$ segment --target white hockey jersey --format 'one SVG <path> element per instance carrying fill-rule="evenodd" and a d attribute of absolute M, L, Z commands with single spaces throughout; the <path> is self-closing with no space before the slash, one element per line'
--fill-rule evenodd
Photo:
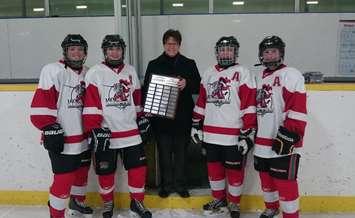
<path fill-rule="evenodd" d="M 142 142 L 136 121 L 137 117 L 143 115 L 141 104 L 141 89 L 139 80 L 135 69 L 130 65 L 123 65 L 119 68 L 114 70 L 103 63 L 94 66 L 89 70 L 85 78 L 86 90 L 84 101 L 83 120 L 85 132 L 89 132 L 94 128 L 108 127 L 111 131 L 110 148 L 117 149 L 131 146 L 139 144 Z"/>
<path fill-rule="evenodd" d="M 73 71 L 70 67 L 66 67 L 63 61 L 58 62 L 49 64 L 43 67 L 41 73 L 38 86 L 32 100 L 30 114 L 31 121 L 35 127 L 41 130 L 46 126 L 56 123 L 60 124 L 64 131 L 65 140 L 64 149 L 62 154 L 79 154 L 88 149 L 87 139 L 83 133 L 82 122 L 82 115 L 83 101 L 82 97 L 85 89 L 84 78 L 87 69 L 85 66 L 80 73 Z"/>
<path fill-rule="evenodd" d="M 256 87 L 254 77 L 252 77 L 248 69 L 237 64 L 226 69 L 221 68 L 217 65 L 206 70 L 202 77 L 199 95 L 193 113 L 193 121 L 203 120 L 203 141 L 207 143 L 229 146 L 236 145 L 238 141 L 238 137 L 240 133 L 240 129 L 256 128 Z"/>
<path fill-rule="evenodd" d="M 279 126 L 283 126 L 289 130 L 298 134 L 303 139 L 306 123 L 307 110 L 306 105 L 306 94 L 303 75 L 296 69 L 282 65 L 279 68 L 273 71 L 265 70 L 258 75 L 256 80 L 257 84 L 257 111 L 258 129 L 255 144 L 254 155 L 265 158 L 279 157 L 271 148 L 273 139 L 275 138 L 279 128 Z M 302 146 L 302 140 L 295 145 L 294 153 L 298 153 L 298 148 Z"/>

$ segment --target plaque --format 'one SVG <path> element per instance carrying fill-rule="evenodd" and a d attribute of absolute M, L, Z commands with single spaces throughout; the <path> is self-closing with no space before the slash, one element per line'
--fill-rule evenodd
<path fill-rule="evenodd" d="M 148 87 L 144 108 L 144 112 L 149 113 L 156 115 L 173 119 L 175 118 L 175 115 L 179 93 L 178 85 L 179 78 L 154 74 L 153 73 Z"/>

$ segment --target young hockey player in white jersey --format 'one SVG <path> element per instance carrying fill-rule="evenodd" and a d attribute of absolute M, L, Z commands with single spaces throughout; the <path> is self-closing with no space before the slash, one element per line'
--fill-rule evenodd
<path fill-rule="evenodd" d="M 259 45 L 259 59 L 262 65 L 266 67 L 257 77 L 257 113 L 258 127 L 254 153 L 254 167 L 259 173 L 266 209 L 260 216 L 260 218 L 271 218 L 279 213 L 279 207 L 281 207 L 283 218 L 299 218 L 299 199 L 297 177 L 300 155 L 298 151 L 302 145 L 303 138 L 306 124 L 306 94 L 303 75 L 296 69 L 289 67 L 283 64 L 285 53 L 285 43 L 277 36 L 270 36 L 263 39 Z"/>
<path fill-rule="evenodd" d="M 42 142 L 49 155 L 54 176 L 52 184 L 49 191 L 49 199 L 48 204 L 51 218 L 64 218 L 67 199 L 70 197 L 69 206 L 69 214 L 80 215 L 85 215 L 85 217 L 92 217 L 93 210 L 84 204 L 87 182 L 88 172 L 91 161 L 91 151 L 89 150 L 87 140 L 83 132 L 81 115 L 83 106 L 82 97 L 85 89 L 84 78 L 87 68 L 83 65 L 86 59 L 88 46 L 86 41 L 80 34 L 68 34 L 61 44 L 63 51 L 63 59 L 55 63 L 48 64 L 42 68 L 38 86 L 33 97 L 31 105 L 31 121 L 33 125 L 42 131 Z"/>
<path fill-rule="evenodd" d="M 232 36 L 224 37 L 219 38 L 215 46 L 215 53 L 218 64 L 207 69 L 202 76 L 199 95 L 193 113 L 193 128 L 191 134 L 193 140 L 197 141 L 202 138 L 203 147 L 206 147 L 208 175 L 212 192 L 213 200 L 202 207 L 206 215 L 214 215 L 229 210 L 230 214 L 232 218 L 239 218 L 240 214 L 240 201 L 244 177 L 244 170 L 247 153 L 253 144 L 255 134 L 256 122 L 256 88 L 255 81 L 248 69 L 236 63 L 239 49 L 239 44 L 236 38 Z"/>
<path fill-rule="evenodd" d="M 85 78 L 86 90 L 84 101 L 83 120 L 85 132 L 90 135 L 91 143 L 94 148 L 95 162 L 95 170 L 99 180 L 99 192 L 104 203 L 103 218 L 111 218 L 113 215 L 113 207 L 115 182 L 114 181 L 117 164 L 117 155 L 120 154 L 125 168 L 128 172 L 128 185 L 131 199 L 130 206 L 131 212 L 145 218 L 151 218 L 151 212 L 144 207 L 143 203 L 145 187 L 146 169 L 146 157 L 140 133 L 144 133 L 147 129 L 149 125 L 148 120 L 144 118 L 141 103 L 141 92 L 140 83 L 135 69 L 130 65 L 124 63 L 125 41 L 118 35 L 106 35 L 103 40 L 101 45 L 105 59 L 103 63 L 93 66 L 88 72 Z"/>

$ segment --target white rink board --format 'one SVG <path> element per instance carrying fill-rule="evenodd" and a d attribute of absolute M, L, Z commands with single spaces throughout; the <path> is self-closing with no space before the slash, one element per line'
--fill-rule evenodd
<path fill-rule="evenodd" d="M 355 104 L 355 91 L 308 91 L 308 100 L 309 122 L 307 127 L 304 147 L 299 176 L 301 194 L 307 196 L 329 195 L 334 196 L 355 196 L 355 172 L 352 167 L 355 154 L 354 144 L 355 138 L 355 118 L 354 114 Z M 39 143 L 40 132 L 31 125 L 29 117 L 29 107 L 33 92 L 0 92 L 0 101 L 3 102 L 0 107 L 0 125 L 0 143 L 1 147 L 0 158 L 0 191 L 15 190 L 46 191 L 51 182 L 50 164 L 46 152 Z M 245 190 L 244 194 L 261 194 L 258 182 L 258 178 L 249 159 Z M 119 192 L 127 192 L 127 174 L 121 168 L 117 188 Z M 91 175 L 89 181 L 89 191 L 97 192 L 97 181 L 91 170 Z"/>

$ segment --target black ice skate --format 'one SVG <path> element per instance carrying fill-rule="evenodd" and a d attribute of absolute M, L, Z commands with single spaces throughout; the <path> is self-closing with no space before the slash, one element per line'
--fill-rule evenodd
<path fill-rule="evenodd" d="M 262 214 L 261 214 L 259 218 L 273 218 L 279 214 L 279 210 L 277 209 L 268 209 L 268 208 L 264 210 Z"/>
<path fill-rule="evenodd" d="M 111 201 L 107 202 L 104 202 L 104 205 L 102 213 L 103 218 L 112 218 L 113 214 L 113 202 Z"/>
<path fill-rule="evenodd" d="M 74 198 L 70 198 L 69 205 L 68 214 L 71 218 L 72 216 L 76 217 L 79 217 L 92 218 L 93 213 L 93 209 L 90 207 L 86 205 L 82 202 L 79 201 Z"/>
<path fill-rule="evenodd" d="M 145 207 L 141 201 L 131 199 L 130 207 L 131 215 L 140 217 L 141 218 L 150 218 L 152 217 L 152 213 L 146 208 Z"/>
<path fill-rule="evenodd" d="M 228 209 L 230 213 L 231 217 L 232 218 L 239 218 L 240 216 L 240 208 L 239 204 L 237 204 L 230 202 L 228 205 Z"/>
<path fill-rule="evenodd" d="M 213 216 L 221 214 L 225 214 L 228 210 L 227 209 L 227 203 L 226 199 L 220 199 L 222 200 L 216 199 L 213 200 L 204 205 L 203 206 L 203 211 L 204 215 L 209 216 Z"/>

